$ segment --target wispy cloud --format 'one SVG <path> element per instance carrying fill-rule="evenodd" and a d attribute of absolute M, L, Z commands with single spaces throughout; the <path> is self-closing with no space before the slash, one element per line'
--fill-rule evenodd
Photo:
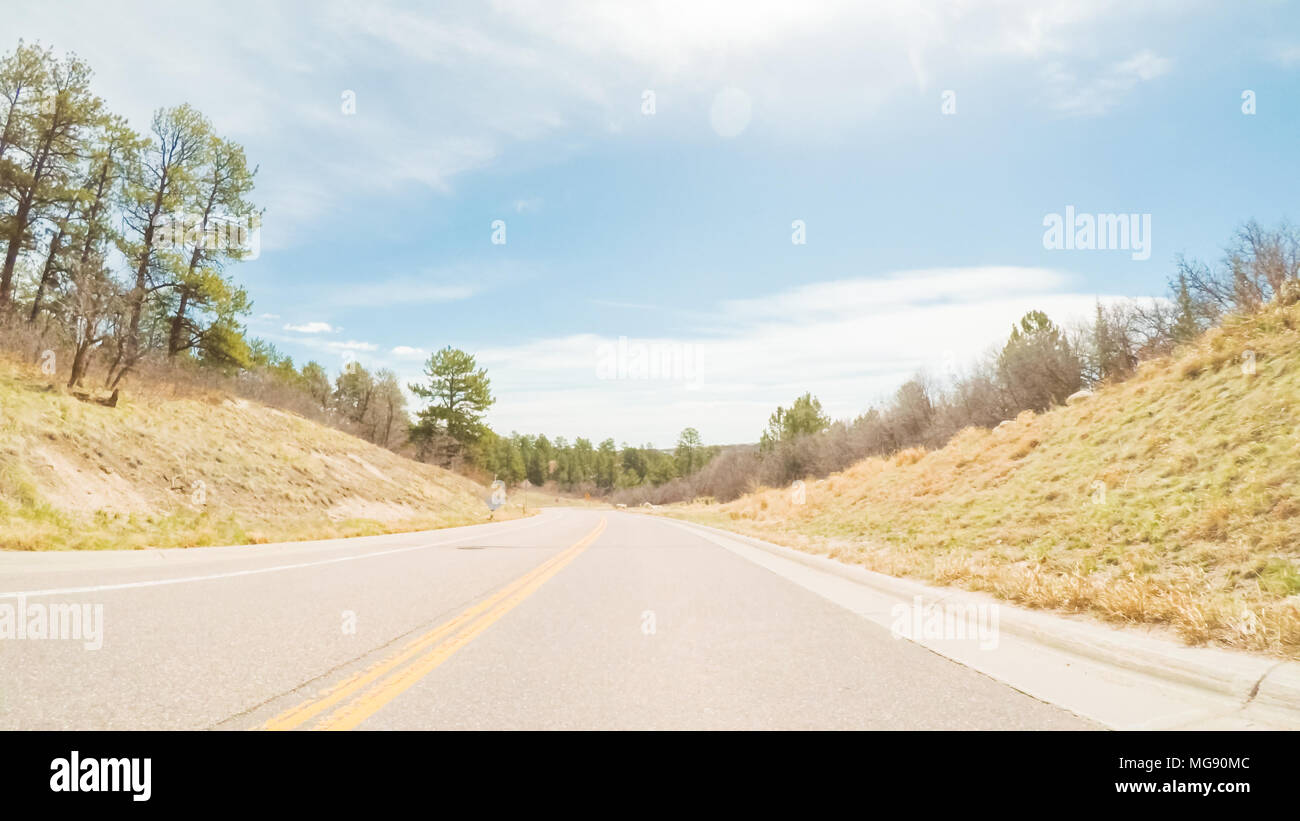
<path fill-rule="evenodd" d="M 378 350 L 379 346 L 374 343 L 350 340 L 345 342 L 339 341 L 330 341 L 325 343 L 325 347 L 332 350 L 345 351 L 365 351 L 369 352 Z"/>
<path fill-rule="evenodd" d="M 1043 293 L 1062 287 L 1068 279 L 1065 273 L 1049 269 L 1011 266 L 977 266 L 892 272 L 877 278 L 863 278 L 815 283 L 775 294 L 725 301 L 722 306 L 721 317 L 750 321 L 773 320 L 808 322 L 847 317 L 876 314 L 893 308 L 971 302 L 999 293 Z"/>
<path fill-rule="evenodd" d="M 839 0 L 793 5 L 782 0 L 753 0 L 740 9 L 732 2 L 697 0 L 597 5 L 576 0 L 498 0 L 487 7 L 441 4 L 435 9 L 384 1 L 365 5 L 330 0 L 308 11 L 248 0 L 221 4 L 158 12 L 156 5 L 124 3 L 111 15 L 92 13 L 96 4 L 20 4 L 5 18 L 8 28 L 80 53 L 96 68 L 98 89 L 140 129 L 159 103 L 189 100 L 210 116 L 220 131 L 243 141 L 261 167 L 257 199 L 267 207 L 263 247 L 279 250 L 311 239 L 314 225 L 346 223 L 357 200 L 415 186 L 447 194 L 458 176 L 490 166 L 519 143 L 566 135 L 547 151 L 552 158 L 572 149 L 573 140 L 627 133 L 638 119 L 641 89 L 652 87 L 679 112 L 701 110 L 724 85 L 745 89 L 755 98 L 756 128 L 821 139 L 881 114 L 895 98 L 937 78 L 1053 62 L 1048 88 L 1067 77 L 1059 108 L 1070 113 L 1100 113 L 1116 95 L 1167 70 L 1168 62 L 1147 52 L 1120 60 L 1127 37 L 1109 38 L 1113 66 L 1090 80 L 1077 59 L 1089 32 L 1122 30 L 1133 15 L 1177 14 L 1177 6 L 1140 10 L 1109 0 L 1068 3 L 1014 0 L 990 4 L 955 4 L 941 0 L 893 0 L 869 4 Z M 687 140 L 712 137 L 707 119 L 676 116 L 661 122 Z M 344 114 L 339 97 L 345 89 L 355 94 L 355 114 Z M 533 210 L 541 198 L 519 198 L 518 213 Z M 157 43 L 182 41 L 185 50 L 160 49 Z"/>
<path fill-rule="evenodd" d="M 544 272 L 540 266 L 511 262 L 462 262 L 423 270 L 415 274 L 402 274 L 372 279 L 361 277 L 352 282 L 329 285 L 307 303 L 327 312 L 340 309 L 447 303 L 467 300 L 494 289 L 534 279 Z"/>
<path fill-rule="evenodd" d="M 1300 66 L 1300 44 L 1288 44 L 1275 49 L 1273 55 L 1273 62 L 1284 67 L 1291 68 L 1291 67 Z"/>
<path fill-rule="evenodd" d="M 354 307 L 381 307 L 399 304 L 427 304 L 451 302 L 468 299 L 475 295 L 475 286 L 467 283 L 461 284 L 430 282 L 417 277 L 397 277 L 379 282 L 364 282 L 352 284 L 336 289 L 328 299 L 330 304 Z"/>
<path fill-rule="evenodd" d="M 1151 81 L 1168 73 L 1173 62 L 1148 50 L 1144 50 L 1128 58 L 1115 63 L 1088 77 L 1082 77 L 1075 71 L 1057 63 L 1048 67 L 1051 106 L 1063 115 L 1084 117 L 1103 115 L 1117 106 L 1140 84 Z"/>
<path fill-rule="evenodd" d="M 337 328 L 326 322 L 320 321 L 313 321 L 300 324 L 284 324 L 284 330 L 307 334 L 332 333 L 342 329 Z"/>

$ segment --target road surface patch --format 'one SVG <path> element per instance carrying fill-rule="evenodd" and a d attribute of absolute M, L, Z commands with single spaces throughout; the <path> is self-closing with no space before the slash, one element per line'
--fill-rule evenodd
<path fill-rule="evenodd" d="M 261 729 L 274 730 L 298 729 L 327 711 L 334 710 L 309 729 L 351 730 L 436 668 L 529 596 L 597 540 L 606 527 L 606 520 L 603 516 L 594 529 L 573 545 L 436 628 L 410 642 L 396 654 L 322 692 L 317 698 L 303 703 L 267 721 Z"/>

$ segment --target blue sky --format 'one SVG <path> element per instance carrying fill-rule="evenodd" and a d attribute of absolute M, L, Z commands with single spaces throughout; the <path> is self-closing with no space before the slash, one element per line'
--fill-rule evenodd
<path fill-rule="evenodd" d="M 256 303 L 249 329 L 295 357 L 339 368 L 347 355 L 414 379 L 427 351 L 449 344 L 478 353 L 499 399 L 489 418 L 495 428 L 670 445 L 682 427 L 695 425 L 708 442 L 754 441 L 773 408 L 811 389 L 836 417 L 857 415 L 918 369 L 942 375 L 982 354 L 1027 308 L 1042 307 L 1061 323 L 1088 313 L 1095 299 L 1162 295 L 1177 252 L 1216 260 L 1237 223 L 1295 218 L 1300 139 L 1300 14 L 1293 3 L 1102 2 L 894 3 L 682 2 L 602 4 L 556 1 L 420 6 L 377 3 L 170 5 L 34 4 L 6 13 L 11 33 L 80 54 L 96 69 L 98 92 L 142 130 L 153 107 L 191 101 L 260 165 L 256 200 L 267 208 L 259 258 L 235 269 Z M 1150 214 L 1151 258 L 1136 261 L 1127 250 L 1045 250 L 1043 219 L 1068 207 L 1084 213 Z M 630 349 L 681 354 L 694 364 L 663 379 L 601 378 L 600 366 L 624 336 Z M 506 224 L 505 245 L 491 243 L 495 219 Z M 792 244 L 793 221 L 804 221 L 806 244 Z M 1256 114 L 1242 113 L 1245 90 L 1254 91 Z M 356 113 L 343 113 L 343 92 L 355 92 Z M 946 91 L 954 93 L 955 114 L 941 110 Z"/>

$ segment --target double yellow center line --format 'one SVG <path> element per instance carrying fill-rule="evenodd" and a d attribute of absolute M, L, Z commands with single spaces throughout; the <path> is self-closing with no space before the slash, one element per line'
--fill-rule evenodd
<path fill-rule="evenodd" d="M 261 729 L 272 730 L 302 729 L 306 724 L 323 715 L 310 729 L 327 730 L 352 730 L 437 667 L 534 592 L 594 542 L 606 528 L 606 521 L 603 517 L 594 529 L 573 545 L 436 628 L 412 640 L 394 655 L 320 693 L 316 698 L 303 703 L 267 721 Z"/>

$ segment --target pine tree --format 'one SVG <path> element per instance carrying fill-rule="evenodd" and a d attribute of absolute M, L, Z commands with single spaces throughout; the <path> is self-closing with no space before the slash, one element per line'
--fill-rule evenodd
<path fill-rule="evenodd" d="M 808 393 L 796 399 L 789 409 L 779 406 L 769 419 L 768 427 L 761 437 L 760 448 L 762 452 L 770 452 L 779 442 L 791 440 L 799 436 L 821 432 L 829 426 L 831 420 L 823 413 L 820 401 Z"/>
<path fill-rule="evenodd" d="M 486 432 L 481 417 L 494 402 L 490 389 L 490 383 L 485 370 L 477 368 L 474 356 L 449 346 L 434 353 L 426 364 L 425 372 L 428 382 L 411 384 L 410 391 L 430 403 L 419 412 L 410 432 L 412 440 L 426 448 L 435 445 L 442 436 L 450 441 L 450 453 L 442 454 L 442 461 L 449 462 L 460 458 Z"/>

